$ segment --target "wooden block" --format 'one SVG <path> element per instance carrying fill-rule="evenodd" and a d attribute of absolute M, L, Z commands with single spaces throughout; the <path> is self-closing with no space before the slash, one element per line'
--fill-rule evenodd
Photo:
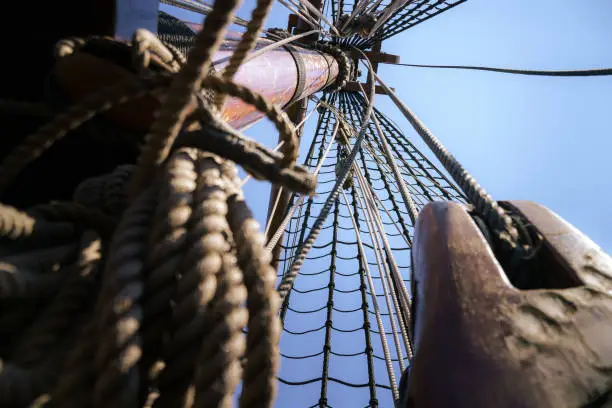
<path fill-rule="evenodd" d="M 542 250 L 551 255 L 541 266 L 542 272 L 558 282 L 567 282 L 568 268 L 574 275 L 573 283 L 522 291 L 512 285 L 494 255 L 481 232 L 464 206 L 456 203 L 435 202 L 426 206 L 419 215 L 413 245 L 413 275 L 412 280 L 415 353 L 409 373 L 404 379 L 400 407 L 511 408 L 569 408 L 604 405 L 612 384 L 610 377 L 612 370 L 612 259 L 580 232 L 546 208 L 530 202 L 519 201 L 508 203 L 532 224 L 544 238 Z"/>
<path fill-rule="evenodd" d="M 348 92 L 361 92 L 358 82 L 353 81 L 348 83 L 347 84 L 342 90 Z M 376 94 L 385 95 L 386 95 L 385 89 L 378 85 L 376 85 L 375 92 Z M 363 88 L 367 91 L 369 88 L 368 84 L 362 83 Z M 390 88 L 390 89 L 394 91 L 394 88 Z"/>

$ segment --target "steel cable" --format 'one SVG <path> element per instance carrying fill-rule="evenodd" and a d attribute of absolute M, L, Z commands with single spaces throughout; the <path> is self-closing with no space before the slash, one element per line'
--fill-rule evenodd
<path fill-rule="evenodd" d="M 263 245 L 263 237 L 244 202 L 235 164 L 198 148 L 185 146 L 191 139 L 182 139 L 180 146 L 173 146 L 177 131 L 183 126 L 185 108 L 191 105 L 194 93 L 208 83 L 233 97 L 239 94 L 264 109 L 277 125 L 283 123 L 282 114 L 251 91 L 217 78 L 200 79 L 233 6 L 217 1 L 189 61 L 177 74 L 178 81 L 169 81 L 170 76 L 156 76 L 148 82 L 138 79 L 128 84 L 134 91 L 126 92 L 126 83 L 94 96 L 30 138 L 29 143 L 3 164 L 5 184 L 54 142 L 102 110 L 147 93 L 156 92 L 170 84 L 166 105 L 149 137 L 138 166 L 121 168 L 106 176 L 84 181 L 75 192 L 75 203 L 36 206 L 29 215 L 6 206 L 0 207 L 1 258 L 29 260 L 41 251 L 32 251 L 31 245 L 49 246 L 50 240 L 79 238 L 81 228 L 98 228 L 104 255 L 87 262 L 67 257 L 65 248 L 53 248 L 52 280 L 68 292 L 73 286 L 61 284 L 62 277 L 93 268 L 101 271 L 101 288 L 93 293 L 79 290 L 65 299 L 86 299 L 92 307 L 74 311 L 79 301 L 57 308 L 35 304 L 53 295 L 57 285 L 39 284 L 47 279 L 31 276 L 23 266 L 22 282 L 6 281 L 4 293 L 36 294 L 36 302 L 29 306 L 1 310 L 0 320 L 6 316 L 13 322 L 12 337 L 24 332 L 26 341 L 13 351 L 13 342 L 3 342 L 1 348 L 0 390 L 12 390 L 0 394 L 0 403 L 21 406 L 35 400 L 55 406 L 181 406 L 192 401 L 195 406 L 230 406 L 242 373 L 241 357 L 245 356 L 241 406 L 271 406 L 275 398 L 280 325 L 277 317 L 280 303 L 274 285 L 275 275 Z M 138 64 L 148 68 L 147 51 L 162 55 L 165 51 L 143 32 L 134 42 Z M 269 155 L 281 164 L 293 161 L 292 155 Z M 43 310 L 41 325 L 29 327 L 29 320 Z M 95 310 L 88 322 L 74 316 Z M 72 335 L 67 342 L 57 341 L 65 330 Z M 42 262 L 34 265 L 36 275 L 45 272 Z M 214 130 L 204 127 L 201 133 L 213 139 Z M 48 368 L 57 366 L 60 375 L 51 377 Z M 246 345 L 241 330 L 248 325 Z M 90 250 L 83 250 L 83 259 L 90 259 Z M 96 282 L 96 274 L 82 278 Z M 126 195 L 132 179 L 131 199 Z M 199 120 L 206 124 L 206 111 Z M 251 143 L 260 153 L 266 150 Z M 54 320 L 57 313 L 65 320 Z M 230 131 L 222 137 L 234 137 Z"/>
<path fill-rule="evenodd" d="M 373 83 L 374 72 L 372 67 L 368 60 L 370 83 L 372 84 L 370 92 L 369 103 L 363 118 L 363 125 L 353 146 L 350 153 L 340 169 L 336 182 L 317 218 L 304 243 L 298 251 L 290 268 L 283 278 L 277 289 L 278 289 L 281 299 L 285 298 L 291 289 L 300 269 L 303 264 L 327 217 L 334 201 L 338 195 L 341 188 L 350 171 L 365 136 L 369 119 L 373 109 L 375 90 Z"/>
<path fill-rule="evenodd" d="M 612 75 L 612 68 L 597 68 L 589 69 L 567 70 L 537 70 L 523 69 L 505 68 L 481 66 L 459 65 L 432 65 L 418 64 L 398 63 L 396 64 L 390 64 L 390 66 L 403 66 L 421 68 L 448 69 L 473 70 L 486 71 L 521 75 L 542 76 L 576 77 L 599 76 L 607 76 Z"/>

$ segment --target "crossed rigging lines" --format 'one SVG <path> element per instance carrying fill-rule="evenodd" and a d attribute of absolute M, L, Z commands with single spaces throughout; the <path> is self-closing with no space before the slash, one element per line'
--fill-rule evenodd
<path fill-rule="evenodd" d="M 375 44 L 402 32 L 444 12 L 468 0 L 413 0 L 407 2 L 390 15 L 386 21 L 376 29 L 369 38 L 364 39 L 356 35 L 347 38 L 334 40 L 343 45 L 351 45 L 356 46 L 362 49 L 367 49 L 371 47 Z M 390 0 L 379 1 L 381 0 L 360 1 L 356 0 L 331 0 L 330 5 L 331 13 L 333 21 L 338 21 L 340 14 L 351 15 L 356 7 L 360 7 L 365 3 L 363 9 L 369 12 L 373 12 L 379 15 L 394 2 Z"/>
<path fill-rule="evenodd" d="M 332 211 L 302 270 L 299 282 L 290 293 L 281 311 L 284 327 L 281 343 L 284 359 L 280 376 L 281 392 L 291 392 L 290 387 L 320 385 L 319 400 L 314 406 L 341 405 L 340 392 L 345 387 L 363 389 L 363 404 L 370 406 L 391 406 L 397 391 L 395 375 L 399 376 L 407 361 L 399 330 L 402 320 L 388 275 L 391 262 L 372 234 L 376 233 L 368 222 L 368 209 L 380 213 L 380 219 L 393 254 L 401 264 L 397 266 L 405 282 L 409 282 L 409 252 L 413 228 L 383 152 L 380 138 L 371 121 L 356 164 L 363 173 L 365 185 L 358 183 L 355 171 L 351 177 L 352 185 L 346 186 L 346 204 L 339 196 L 333 204 Z M 431 200 L 463 200 L 462 195 L 400 131 L 396 126 L 378 110 L 374 114 L 379 122 L 396 161 L 400 164 L 402 176 L 418 209 Z M 323 203 L 336 178 L 336 166 L 345 147 L 336 140 L 330 154 L 321 165 L 317 195 L 306 199 L 297 209 L 286 228 L 280 259 L 279 278 L 286 271 Z M 317 165 L 329 142 L 337 120 L 335 111 L 322 108 L 305 165 L 312 169 Z M 322 101 L 330 105 L 350 123 L 359 128 L 365 102 L 361 95 L 340 93 L 324 96 Z M 371 209 L 365 197 L 367 184 L 378 199 Z M 369 270 L 373 288 L 367 281 Z M 294 197 L 288 208 L 299 198 Z"/>

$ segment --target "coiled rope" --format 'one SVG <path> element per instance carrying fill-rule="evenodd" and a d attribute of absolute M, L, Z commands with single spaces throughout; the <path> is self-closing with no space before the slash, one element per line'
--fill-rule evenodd
<path fill-rule="evenodd" d="M 0 406 L 181 407 L 231 407 L 237 386 L 242 381 L 241 407 L 270 407 L 274 402 L 277 384 L 280 298 L 274 286 L 276 277 L 261 231 L 244 200 L 235 164 L 241 164 L 254 177 L 270 180 L 292 191 L 308 194 L 315 190 L 314 178 L 295 163 L 298 145 L 292 125 L 278 107 L 268 103 L 259 95 L 224 78 L 208 75 L 212 56 L 222 39 L 239 1 L 216 1 L 188 57 L 146 32 L 138 31 L 130 46 L 138 77 L 102 90 L 65 110 L 17 146 L 0 165 L 0 193 L 28 166 L 68 133 L 99 114 L 149 94 L 163 101 L 150 129 L 137 164 L 120 166 L 111 173 L 84 180 L 76 189 L 71 202 L 38 205 L 25 211 L 0 204 Z M 252 104 L 275 124 L 287 149 L 285 156 L 271 151 L 244 137 L 217 118 L 215 106 L 202 95 L 202 88 L 214 90 L 220 98 L 228 94 Z M 270 1 L 260 1 L 253 15 L 260 19 L 249 26 L 243 38 L 245 54 L 251 49 L 269 10 Z M 98 38 L 65 40 L 58 46 L 58 57 L 84 52 L 88 43 L 115 42 Z M 237 70 L 245 56 L 235 56 Z"/>

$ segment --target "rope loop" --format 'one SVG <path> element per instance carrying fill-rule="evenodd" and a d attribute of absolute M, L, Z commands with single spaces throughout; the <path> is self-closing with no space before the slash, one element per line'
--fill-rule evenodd
<path fill-rule="evenodd" d="M 340 48 L 327 43 L 318 43 L 313 46 L 313 49 L 330 54 L 336 59 L 339 68 L 337 80 L 327 88 L 325 92 L 337 92 L 346 86 L 351 78 L 353 67 L 351 61 L 345 52 Z"/>
<path fill-rule="evenodd" d="M 279 108 L 254 91 L 233 82 L 231 70 L 222 77 L 210 75 L 212 54 L 218 49 L 239 0 L 217 1 L 187 57 L 146 30 L 138 30 L 129 44 L 102 37 L 66 39 L 57 44 L 55 55 L 64 63 L 80 53 L 88 53 L 127 71 L 124 80 L 94 92 L 66 109 L 21 142 L 0 164 L 0 192 L 14 181 L 21 172 L 65 136 L 94 117 L 147 96 L 161 105 L 146 138 L 138 162 L 123 164 L 106 173 L 80 180 L 70 201 L 39 204 L 24 211 L 0 204 L 0 338 L 0 406 L 27 406 L 31 404 L 104 408 L 128 406 L 177 407 L 229 407 L 242 380 L 241 406 L 271 407 L 276 396 L 280 330 L 278 315 L 280 301 L 274 286 L 275 276 L 261 231 L 244 200 L 236 163 L 254 175 L 303 193 L 314 192 L 315 179 L 296 162 L 299 148 L 293 124 Z M 252 105 L 273 122 L 284 144 L 283 155 L 246 138 L 221 119 L 212 99 L 203 95 L 212 89 L 218 97 L 232 96 Z M 273 2 L 260 0 L 231 69 L 237 70 L 254 43 Z"/>

